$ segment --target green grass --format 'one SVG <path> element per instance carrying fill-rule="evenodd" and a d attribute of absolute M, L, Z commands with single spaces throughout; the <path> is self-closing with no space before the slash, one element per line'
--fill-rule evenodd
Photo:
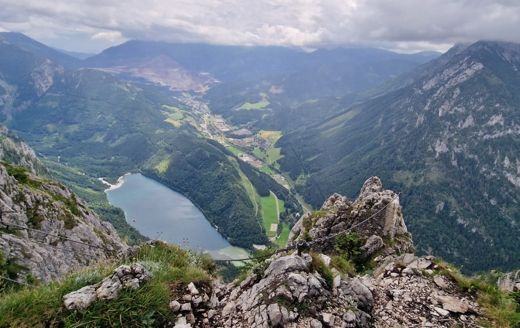
<path fill-rule="evenodd" d="M 270 196 L 265 197 L 261 197 L 261 206 L 262 220 L 264 228 L 268 237 L 275 237 L 277 232 L 270 232 L 271 224 L 278 224 L 278 218 L 276 204 L 276 196 L 271 192 Z"/>
<path fill-rule="evenodd" d="M 234 154 L 234 155 L 239 156 L 244 153 L 242 152 L 244 151 L 242 151 L 236 147 L 230 144 L 227 144 L 225 145 L 226 149 L 227 149 Z"/>
<path fill-rule="evenodd" d="M 276 240 L 276 244 L 280 247 L 285 247 L 287 244 L 290 231 L 291 230 L 288 224 L 286 223 L 282 223 L 282 229 L 280 234 Z"/>
<path fill-rule="evenodd" d="M 160 173 L 165 173 L 167 170 L 170 164 L 170 158 L 166 158 L 159 162 L 155 167 L 156 170 Z"/>
<path fill-rule="evenodd" d="M 314 271 L 318 272 L 324 279 L 326 283 L 328 288 L 331 289 L 333 285 L 333 281 L 334 277 L 330 269 L 327 267 L 318 253 L 311 252 L 312 261 L 311 264 L 311 270 Z"/>
<path fill-rule="evenodd" d="M 276 163 L 282 156 L 281 155 L 281 148 L 269 148 L 267 152 L 267 160 L 268 164 L 272 165 Z"/>
<path fill-rule="evenodd" d="M 143 247 L 131 262 L 140 261 L 144 263 L 153 263 L 153 278 L 136 290 L 124 290 L 117 299 L 109 301 L 97 301 L 84 311 L 68 311 L 62 307 L 62 299 L 65 294 L 90 284 L 98 283 L 114 269 L 119 263 L 109 263 L 81 272 L 69 276 L 60 281 L 33 287 L 25 287 L 21 290 L 7 292 L 0 296 L 0 327 L 145 327 L 164 326 L 167 322 L 175 319 L 174 315 L 168 307 L 169 301 L 173 298 L 171 283 L 186 284 L 192 281 L 204 284 L 209 283 L 210 275 L 201 268 L 208 267 L 207 259 L 189 253 L 174 246 L 160 243 L 153 246 L 148 245 Z"/>
<path fill-rule="evenodd" d="M 163 112 L 166 116 L 165 122 L 166 120 L 166 122 L 171 124 L 177 128 L 178 128 L 182 125 L 183 121 L 185 118 L 185 116 L 180 108 L 173 106 L 163 105 L 162 108 L 166 110 Z"/>
<path fill-rule="evenodd" d="M 238 106 L 237 110 L 259 110 L 264 109 L 271 103 L 267 100 L 265 99 L 261 100 L 261 101 L 253 103 L 248 102 L 244 103 L 239 107 Z"/>
<path fill-rule="evenodd" d="M 236 162 L 236 166 L 240 176 L 241 182 L 241 183 L 247 192 L 248 196 L 251 201 L 253 205 L 255 210 L 255 214 L 258 215 L 259 201 L 259 196 L 250 180 L 247 177 L 240 169 L 237 162 Z"/>
<path fill-rule="evenodd" d="M 276 173 L 269 167 L 270 166 L 264 165 L 258 169 L 262 172 L 272 176 L 273 175 Z"/>
<path fill-rule="evenodd" d="M 169 113 L 173 114 L 180 113 L 182 115 L 181 111 L 183 110 L 179 108 L 179 107 L 167 105 L 164 105 L 161 107 Z"/>
<path fill-rule="evenodd" d="M 261 138 L 266 140 L 270 143 L 270 147 L 266 150 L 256 147 L 253 151 L 253 155 L 265 162 L 266 162 L 269 167 L 274 165 L 277 169 L 277 162 L 281 157 L 281 148 L 275 148 L 274 145 L 276 142 L 282 135 L 281 131 L 261 130 L 258 134 Z"/>
<path fill-rule="evenodd" d="M 8 174 L 13 177 L 20 183 L 29 186 L 33 188 L 38 188 L 41 186 L 41 182 L 36 180 L 33 180 L 30 176 L 30 174 L 28 170 L 24 167 L 4 162 L 1 163 L 6 167 L 6 169 Z"/>
<path fill-rule="evenodd" d="M 266 158 L 266 153 L 261 149 L 257 147 L 256 146 L 253 150 L 253 155 L 258 158 L 262 160 L 265 160 Z"/>

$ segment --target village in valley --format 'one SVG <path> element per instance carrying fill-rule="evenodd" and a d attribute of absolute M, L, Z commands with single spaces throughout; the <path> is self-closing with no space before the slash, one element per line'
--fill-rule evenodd
<path fill-rule="evenodd" d="M 276 181 L 287 189 L 290 189 L 290 185 L 287 179 L 281 174 L 277 172 L 277 165 L 276 161 L 281 157 L 280 153 L 280 149 L 275 147 L 275 143 L 281 136 L 281 131 L 269 131 L 261 130 L 255 133 L 246 127 L 238 127 L 234 126 L 225 120 L 222 116 L 213 114 L 206 103 L 195 96 L 184 92 L 178 99 L 191 109 L 190 118 L 186 120 L 195 127 L 205 136 L 220 143 L 233 153 L 241 160 L 269 175 Z"/>

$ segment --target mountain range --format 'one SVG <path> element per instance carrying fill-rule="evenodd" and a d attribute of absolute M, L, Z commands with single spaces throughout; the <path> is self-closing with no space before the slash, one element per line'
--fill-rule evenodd
<path fill-rule="evenodd" d="M 416 245 L 421 253 L 434 253 L 462 266 L 469 272 L 495 268 L 510 269 L 518 266 L 520 172 L 518 100 L 520 52 L 517 44 L 486 41 L 456 46 L 440 57 L 436 53 L 400 54 L 378 49 L 362 48 L 320 49 L 312 52 L 280 47 L 236 47 L 199 44 L 174 44 L 144 41 L 130 41 L 83 60 L 69 56 L 20 34 L 0 33 L 0 109 L 2 121 L 40 154 L 52 173 L 93 205 L 100 215 L 133 240 L 143 238 L 126 224 L 122 212 L 109 206 L 97 177 L 114 179 L 129 171 L 140 171 L 189 197 L 233 244 L 245 247 L 269 243 L 261 223 L 258 198 L 273 193 L 286 204 L 282 219 L 285 224 L 292 225 L 308 204 L 317 209 L 330 193 L 339 192 L 353 197 L 357 187 L 369 176 L 378 175 L 404 196 L 403 206 L 412 233 L 418 236 Z M 262 162 L 243 162 L 248 156 Z"/>

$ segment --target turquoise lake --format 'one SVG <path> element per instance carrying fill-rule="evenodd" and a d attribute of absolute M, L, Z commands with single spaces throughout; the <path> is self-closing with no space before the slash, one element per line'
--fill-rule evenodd
<path fill-rule="evenodd" d="M 223 259 L 247 257 L 248 253 L 243 249 L 231 246 L 227 240 L 209 223 L 203 214 L 189 199 L 154 180 L 146 177 L 141 174 L 129 174 L 119 179 L 119 183 L 106 190 L 109 202 L 113 205 L 119 207 L 124 210 L 127 222 L 144 235 L 152 239 L 159 239 L 198 251 L 208 251 L 215 259 Z"/>

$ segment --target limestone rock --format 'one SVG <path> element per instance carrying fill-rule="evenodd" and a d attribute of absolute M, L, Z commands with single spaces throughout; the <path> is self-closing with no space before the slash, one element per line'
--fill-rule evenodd
<path fill-rule="evenodd" d="M 27 177 L 35 187 L 19 182 L 15 177 L 10 175 L 6 164 L 0 164 L 0 211 L 2 215 L 0 222 L 0 255 L 24 269 L 18 275 L 17 280 L 23 281 L 30 275 L 44 282 L 60 278 L 70 272 L 93 264 L 99 261 L 125 254 L 128 247 L 119 237 L 112 225 L 103 221 L 67 188 L 57 182 L 39 177 L 35 172 L 41 166 L 34 156 L 34 164 L 29 165 L 30 151 L 22 148 L 20 163 L 28 166 Z M 0 139 L 0 155 L 7 150 L 1 148 L 6 139 Z"/>
<path fill-rule="evenodd" d="M 362 250 L 366 259 L 381 251 L 385 255 L 400 253 L 413 252 L 413 242 L 404 222 L 398 195 L 392 191 L 383 189 L 380 179 L 376 177 L 372 177 L 365 182 L 357 199 L 352 202 L 340 195 L 335 194 L 326 200 L 320 212 L 322 216 L 314 217 L 304 214 L 297 224 L 298 228 L 293 230 L 293 237 L 291 241 L 303 240 L 305 236 L 310 236 L 312 240 L 332 234 L 340 234 L 343 230 L 347 233 L 356 232 L 362 239 L 364 243 Z M 334 250 L 333 239 L 332 239 L 310 246 L 314 250 L 325 253 Z"/>
<path fill-rule="evenodd" d="M 116 299 L 119 294 L 120 290 L 124 287 L 123 286 L 120 280 L 116 277 L 111 276 L 106 278 L 102 281 L 100 286 L 96 289 L 96 294 L 97 298 L 107 300 Z"/>
<path fill-rule="evenodd" d="M 294 230 L 294 240 L 306 239 L 310 244 L 309 254 L 306 250 L 298 252 L 285 252 L 276 254 L 261 264 L 239 284 L 213 285 L 211 290 L 203 290 L 199 293 L 212 296 L 200 300 L 190 294 L 192 309 L 186 316 L 194 319 L 190 322 L 195 327 L 226 327 L 241 328 L 288 327 L 293 328 L 348 327 L 452 327 L 457 325 L 471 327 L 476 325 L 478 313 L 475 296 L 460 290 L 450 277 L 444 277 L 431 256 L 418 257 L 414 255 L 411 237 L 404 224 L 398 197 L 394 192 L 383 189 L 380 179 L 373 177 L 365 183 L 358 197 L 353 203 L 336 193 L 327 200 L 318 215 L 304 215 Z M 364 259 L 376 265 L 372 274 L 350 277 L 331 268 L 332 277 L 312 260 L 319 258 L 329 267 L 332 255 L 337 255 L 332 237 L 330 242 L 327 238 L 359 224 L 361 228 L 355 230 L 363 241 L 361 253 L 365 254 Z"/>
<path fill-rule="evenodd" d="M 502 291 L 509 292 L 519 292 L 520 290 L 520 270 L 516 270 L 518 271 L 510 272 L 505 274 L 501 277 L 499 278 L 497 283 L 499 287 Z"/>
<path fill-rule="evenodd" d="M 373 255 L 378 251 L 384 247 L 384 243 L 381 237 L 380 237 L 376 235 L 371 235 L 367 240 L 363 246 L 362 245 L 361 250 L 363 253 L 363 257 L 365 258 L 369 258 Z"/>
<path fill-rule="evenodd" d="M 76 291 L 68 294 L 64 295 L 64 305 L 68 310 L 75 309 L 85 309 L 97 299 L 96 290 L 94 286 L 86 286 Z"/>
<path fill-rule="evenodd" d="M 174 300 L 172 301 L 171 301 L 169 305 L 170 309 L 174 312 L 178 312 L 180 310 L 181 306 L 181 305 L 178 301 Z"/>
<path fill-rule="evenodd" d="M 147 281 L 151 278 L 151 274 L 146 270 L 142 264 L 138 263 L 135 263 L 131 265 L 122 265 L 115 269 L 113 274 L 103 279 L 100 284 L 86 286 L 76 291 L 69 293 L 64 296 L 64 304 L 67 309 L 72 310 L 83 309 L 87 307 L 93 302 L 97 300 L 109 300 L 117 298 L 122 289 L 133 289 L 137 288 L 143 283 Z"/>
<path fill-rule="evenodd" d="M 442 275 L 437 275 L 433 277 L 434 283 L 439 287 L 443 289 L 445 289 L 449 288 L 449 285 L 446 280 Z"/>
<path fill-rule="evenodd" d="M 198 295 L 199 293 L 199 292 L 193 283 L 192 281 L 187 287 L 187 288 L 191 295 Z"/>
<path fill-rule="evenodd" d="M 438 295 L 434 297 L 441 302 L 443 309 L 447 310 L 451 312 L 465 314 L 463 313 L 467 313 L 470 308 L 469 304 L 466 301 L 453 296 L 443 295 Z"/>

